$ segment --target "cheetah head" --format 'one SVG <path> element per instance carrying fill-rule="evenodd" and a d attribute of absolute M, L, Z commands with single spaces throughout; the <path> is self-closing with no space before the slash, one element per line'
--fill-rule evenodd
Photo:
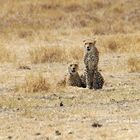
<path fill-rule="evenodd" d="M 69 63 L 68 70 L 69 74 L 73 74 L 72 75 L 77 73 L 78 72 L 78 68 L 79 68 L 78 64 L 74 63 L 70 64 Z"/>
<path fill-rule="evenodd" d="M 85 40 L 83 41 L 84 43 L 85 50 L 87 53 L 92 51 L 96 43 L 96 40 L 92 40 L 88 39 L 89 40 Z"/>

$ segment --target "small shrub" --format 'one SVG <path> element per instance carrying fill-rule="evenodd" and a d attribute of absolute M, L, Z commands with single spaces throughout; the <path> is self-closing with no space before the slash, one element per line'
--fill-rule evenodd
<path fill-rule="evenodd" d="M 75 3 L 76 4 L 71 4 L 65 7 L 66 12 L 74 12 L 82 8 L 81 6 Z"/>
<path fill-rule="evenodd" d="M 39 74 L 33 74 L 32 73 L 28 74 L 25 78 L 25 83 L 24 83 L 22 87 L 21 85 L 21 89 L 25 91 L 26 92 L 31 92 L 31 93 L 35 92 L 48 91 L 50 89 L 50 85 L 47 81 L 46 78 L 44 78 L 42 74 L 38 73 Z"/>
<path fill-rule="evenodd" d="M 101 1 L 97 0 L 99 1 L 94 1 L 93 3 L 93 7 L 97 9 L 103 8 L 105 4 L 103 3 L 105 2 Z"/>
<path fill-rule="evenodd" d="M 57 84 L 57 88 L 62 88 L 66 86 L 66 79 L 64 77 L 64 79 L 59 81 Z"/>
<path fill-rule="evenodd" d="M 25 38 L 32 36 L 33 32 L 32 34 L 32 31 L 19 31 L 18 35 L 20 39 L 21 37 L 22 39 Z"/>
<path fill-rule="evenodd" d="M 113 40 L 112 40 L 108 42 L 108 49 L 113 52 L 116 52 L 117 50 L 117 43 Z"/>
<path fill-rule="evenodd" d="M 124 10 L 122 6 L 123 5 L 114 5 L 112 8 L 112 12 L 119 13 L 120 14 L 124 12 Z"/>
<path fill-rule="evenodd" d="M 129 71 L 132 72 L 140 72 L 140 59 L 136 58 L 132 57 L 134 58 L 129 58 L 127 63 L 128 65 Z"/>

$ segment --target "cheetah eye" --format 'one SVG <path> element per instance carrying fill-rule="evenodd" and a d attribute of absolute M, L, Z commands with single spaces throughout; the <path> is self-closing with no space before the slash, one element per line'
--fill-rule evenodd
<path fill-rule="evenodd" d="M 89 45 L 92 45 L 94 43 L 89 43 Z"/>
<path fill-rule="evenodd" d="M 78 67 L 78 64 L 75 64 L 75 67 Z"/>
<path fill-rule="evenodd" d="M 72 67 L 72 64 L 70 64 L 70 67 Z"/>
<path fill-rule="evenodd" d="M 85 43 L 85 45 L 88 45 L 88 43 Z"/>

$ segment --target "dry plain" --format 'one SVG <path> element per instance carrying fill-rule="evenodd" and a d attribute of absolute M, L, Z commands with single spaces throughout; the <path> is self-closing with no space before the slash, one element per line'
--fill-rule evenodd
<path fill-rule="evenodd" d="M 1 0 L 0 3 L 0 89 L 0 139 L 29 140 L 140 140 L 140 49 L 140 0 L 75 0 L 51 0 L 53 1 L 45 0 Z M 100 53 L 100 57 L 99 68 L 105 80 L 104 88 L 100 90 L 91 90 L 75 87 L 58 86 L 58 82 L 62 80 L 67 71 L 68 64 L 72 62 L 77 62 L 80 66 L 79 72 L 82 73 L 84 69 L 83 58 L 83 39 L 96 37 L 97 41 L 97 47 Z"/>

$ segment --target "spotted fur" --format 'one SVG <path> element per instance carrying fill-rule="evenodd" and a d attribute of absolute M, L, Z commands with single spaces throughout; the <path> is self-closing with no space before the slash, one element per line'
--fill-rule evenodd
<path fill-rule="evenodd" d="M 94 75 L 92 78 L 93 78 L 93 82 L 92 86 L 95 90 L 98 89 L 102 89 L 104 84 L 104 79 L 100 72 L 96 71 L 95 70 Z M 86 74 L 85 73 L 80 76 L 82 81 L 82 84 L 85 89 L 86 85 Z"/>
<path fill-rule="evenodd" d="M 70 64 L 68 67 L 68 74 L 66 76 L 66 85 L 69 86 L 73 86 L 82 87 L 82 82 L 78 72 L 78 64 Z"/>
<path fill-rule="evenodd" d="M 94 80 L 93 82 L 94 78 L 95 80 L 94 75 L 95 77 L 95 71 L 98 71 L 99 53 L 99 52 L 97 48 L 95 47 L 96 41 L 94 40 L 95 41 L 89 40 L 85 40 L 84 42 L 85 52 L 84 59 L 85 69 L 86 83 L 86 87 L 90 89 L 94 88 L 93 87 Z"/>

